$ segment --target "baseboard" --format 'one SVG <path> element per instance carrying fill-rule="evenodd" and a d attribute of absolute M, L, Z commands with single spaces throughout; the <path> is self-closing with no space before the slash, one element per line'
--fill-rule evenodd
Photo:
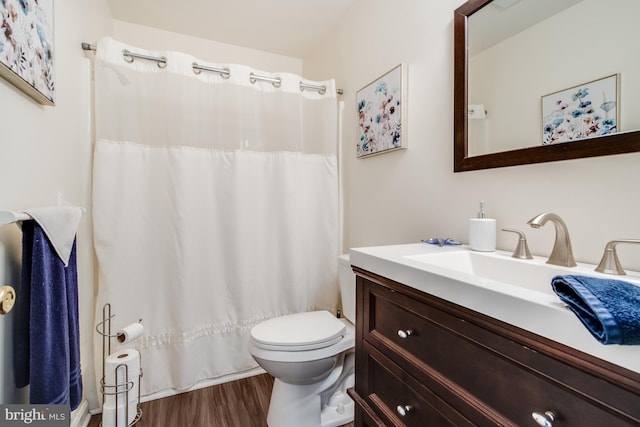
<path fill-rule="evenodd" d="M 246 371 L 212 379 L 202 381 L 187 389 L 181 390 L 172 389 L 164 390 L 148 395 L 141 397 L 140 401 L 142 403 L 191 391 L 197 390 L 203 388 L 249 377 L 266 373 L 260 366 Z M 74 424 L 72 423 L 70 427 L 87 427 L 91 415 L 96 415 L 102 413 L 102 408 L 91 409 L 90 414 L 88 411 L 86 424 Z M 82 402 L 86 405 L 86 400 Z M 79 408 L 74 413 L 81 409 Z M 72 420 L 74 418 L 72 413 Z"/>
<path fill-rule="evenodd" d="M 90 421 L 91 416 L 88 409 L 88 403 L 86 399 L 83 399 L 79 406 L 71 413 L 70 427 L 87 427 Z"/>
<path fill-rule="evenodd" d="M 260 366 L 249 370 L 220 377 L 199 382 L 187 389 L 178 390 L 174 389 L 168 389 L 157 392 L 141 397 L 140 402 L 146 402 L 183 393 L 196 390 L 207 387 L 217 385 L 223 383 L 241 379 L 257 375 L 264 374 L 265 372 Z"/>

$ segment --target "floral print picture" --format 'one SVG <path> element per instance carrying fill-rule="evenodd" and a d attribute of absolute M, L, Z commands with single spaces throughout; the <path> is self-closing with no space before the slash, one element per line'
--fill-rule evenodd
<path fill-rule="evenodd" d="M 356 152 L 358 158 L 406 147 L 406 137 L 405 122 L 402 118 L 406 115 L 404 79 L 404 66 L 401 64 L 357 92 L 356 97 L 358 117 L 358 126 Z"/>
<path fill-rule="evenodd" d="M 611 134 L 618 131 L 618 75 L 613 75 L 542 97 L 542 143 L 545 145 L 572 141 Z"/>
<path fill-rule="evenodd" d="M 42 104 L 49 105 L 54 105 L 54 80 L 53 25 L 53 0 L 0 0 L 0 75 Z"/>

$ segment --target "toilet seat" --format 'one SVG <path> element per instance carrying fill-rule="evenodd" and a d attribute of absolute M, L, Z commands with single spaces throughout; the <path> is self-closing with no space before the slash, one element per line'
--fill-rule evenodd
<path fill-rule="evenodd" d="M 251 329 L 251 341 L 256 347 L 267 350 L 294 352 L 320 349 L 334 345 L 341 341 L 346 333 L 346 327 L 344 323 L 327 311 L 315 311 L 281 316 L 262 322 Z"/>

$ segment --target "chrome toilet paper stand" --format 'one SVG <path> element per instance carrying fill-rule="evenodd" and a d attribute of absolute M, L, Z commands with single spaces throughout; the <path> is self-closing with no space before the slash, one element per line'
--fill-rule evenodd
<path fill-rule="evenodd" d="M 103 307 L 103 312 L 102 321 L 96 325 L 96 332 L 102 336 L 103 340 L 102 377 L 100 383 L 100 390 L 103 396 L 103 402 L 106 395 L 114 395 L 116 402 L 116 427 L 120 427 L 131 426 L 135 424 L 141 419 L 142 413 L 140 406 L 140 387 L 138 387 L 137 405 L 136 415 L 133 421 L 127 425 L 127 420 L 129 408 L 129 392 L 134 388 L 134 382 L 129 380 L 128 366 L 124 363 L 116 366 L 114 374 L 114 379 L 113 384 L 106 384 L 105 363 L 107 356 L 111 354 L 111 338 L 117 338 L 117 334 L 112 334 L 111 327 L 111 319 L 116 316 L 111 314 L 111 303 L 106 303 Z M 125 393 L 125 408 L 124 413 L 125 420 L 119 420 L 118 416 L 120 412 L 117 406 L 118 396 Z M 117 383 L 118 374 L 124 370 L 125 382 Z M 142 367 L 138 379 L 138 385 L 142 376 Z"/>

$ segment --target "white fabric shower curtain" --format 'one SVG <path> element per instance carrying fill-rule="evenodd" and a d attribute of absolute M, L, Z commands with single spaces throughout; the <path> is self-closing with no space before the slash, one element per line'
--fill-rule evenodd
<path fill-rule="evenodd" d="M 144 335 L 132 344 L 141 352 L 143 373 L 141 394 L 185 390 L 211 380 L 257 367 L 247 350 L 250 328 L 262 320 L 287 313 L 321 309 L 335 310 L 338 301 L 337 266 L 339 225 L 337 147 L 337 106 L 334 81 L 307 82 L 326 86 L 326 94 L 300 89 L 300 76 L 283 73 L 272 74 L 237 65 L 210 64 L 179 52 L 150 52 L 106 38 L 98 43 L 95 71 L 96 135 L 94 162 L 93 205 L 95 248 L 99 265 L 99 289 L 96 307 L 96 322 L 101 321 L 103 304 L 110 303 L 113 311 L 112 331 L 143 318 Z M 122 50 L 168 58 L 163 69 L 153 61 L 137 59 L 130 63 L 124 60 Z M 230 70 L 229 79 L 211 72 L 194 73 L 192 63 Z M 250 73 L 283 79 L 280 88 L 263 81 L 250 82 Z M 102 338 L 96 335 L 96 352 L 101 355 Z M 101 375 L 101 357 L 97 358 L 96 371 Z"/>

